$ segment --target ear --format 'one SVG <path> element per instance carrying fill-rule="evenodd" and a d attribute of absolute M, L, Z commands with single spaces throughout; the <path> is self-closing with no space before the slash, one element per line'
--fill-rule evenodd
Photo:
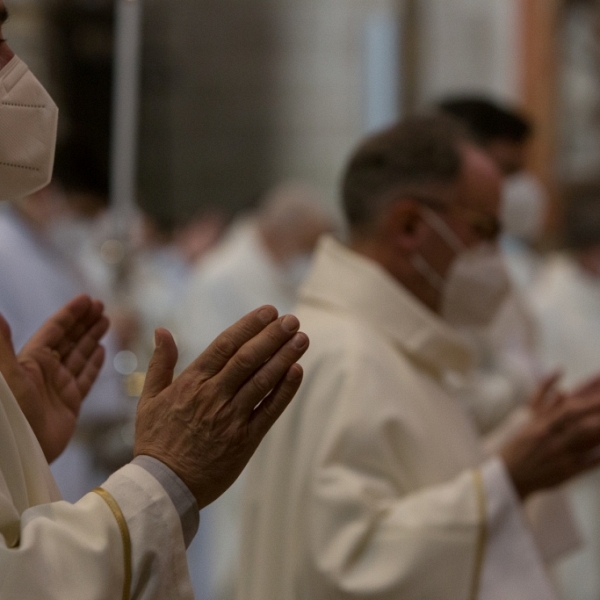
<path fill-rule="evenodd" d="M 412 253 L 423 244 L 426 231 L 422 217 L 422 205 L 411 199 L 399 199 L 390 206 L 386 214 L 384 225 L 385 232 L 394 245 L 400 250 L 406 253 Z"/>

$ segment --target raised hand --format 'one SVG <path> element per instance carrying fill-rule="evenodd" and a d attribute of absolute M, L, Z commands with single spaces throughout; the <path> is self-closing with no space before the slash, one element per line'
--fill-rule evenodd
<path fill-rule="evenodd" d="M 156 333 L 157 346 L 150 364 L 144 390 L 138 408 L 134 455 L 149 455 L 168 465 L 189 486 L 201 509 L 215 500 L 235 481 L 267 432 L 283 412 L 299 388 L 302 378 L 302 368 L 295 363 L 307 350 L 309 343 L 307 336 L 298 332 L 300 322 L 291 315 L 278 319 L 276 309 L 267 306 L 252 312 L 226 331 L 173 382 L 173 375 L 177 357 L 175 342 L 167 330 L 159 329 Z"/>
<path fill-rule="evenodd" d="M 15 355 L 8 324 L 0 316 L 0 369 L 39 441 L 47 460 L 51 462 L 62 453 L 74 432 L 81 404 L 96 379 L 104 360 L 104 348 L 98 343 L 109 327 L 108 319 L 104 316 L 102 303 L 85 296 L 79 296 L 69 303 L 46 322 L 24 347 L 19 354 Z"/>
<path fill-rule="evenodd" d="M 505 446 L 501 453 L 519 495 L 523 498 L 534 492 L 561 484 L 574 476 L 600 464 L 600 378 L 593 379 L 570 394 L 560 393 L 554 389 L 559 375 L 554 375 L 543 383 L 531 404 L 532 414 L 530 420 L 515 437 L 512 441 Z"/>

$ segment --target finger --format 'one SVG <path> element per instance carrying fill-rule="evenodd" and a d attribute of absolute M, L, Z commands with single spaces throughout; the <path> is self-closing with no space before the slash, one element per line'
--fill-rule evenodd
<path fill-rule="evenodd" d="M 240 349 L 230 360 L 220 373 L 214 377 L 214 382 L 227 398 L 233 398 L 244 384 L 272 357 L 282 349 L 298 331 L 299 325 L 298 319 L 291 315 L 287 315 L 269 325 L 256 336 L 245 344 Z M 288 363 L 288 368 L 294 362 Z"/>
<path fill-rule="evenodd" d="M 291 366 L 283 379 L 271 393 L 263 401 L 254 411 L 250 424 L 250 435 L 257 441 L 262 440 L 266 434 L 291 402 L 300 387 L 303 377 L 303 371 L 300 365 L 296 365 Z"/>
<path fill-rule="evenodd" d="M 552 432 L 557 433 L 564 433 L 569 436 L 572 431 L 576 431 L 586 419 L 591 419 L 600 416 L 600 398 L 590 401 L 584 401 L 580 398 L 575 396 L 567 396 L 564 401 L 551 415 L 550 427 Z"/>
<path fill-rule="evenodd" d="M 103 346 L 98 345 L 88 360 L 76 379 L 77 386 L 80 392 L 82 399 L 84 399 L 87 395 L 95 382 L 99 374 L 105 359 L 105 350 Z"/>
<path fill-rule="evenodd" d="M 12 336 L 10 327 L 8 323 L 4 317 L 0 313 L 0 359 L 9 359 L 14 360 L 15 356 L 14 347 L 12 341 Z"/>
<path fill-rule="evenodd" d="M 556 386 L 563 373 L 559 371 L 555 371 L 543 378 L 530 404 L 532 409 L 537 412 L 545 408 L 551 400 L 556 398 Z"/>
<path fill-rule="evenodd" d="M 68 355 L 79 342 L 96 324 L 98 321 L 108 318 L 103 315 L 104 307 L 100 301 L 93 301 L 88 311 L 75 320 L 69 329 L 65 330 L 56 343 L 55 348 L 63 357 Z"/>
<path fill-rule="evenodd" d="M 90 297 L 86 295 L 82 295 L 75 298 L 47 320 L 25 345 L 23 350 L 33 347 L 37 348 L 47 346 L 54 347 L 61 339 L 74 325 L 79 320 L 89 311 L 93 303 Z"/>
<path fill-rule="evenodd" d="M 178 356 L 178 350 L 172 335 L 169 331 L 163 328 L 158 328 L 155 333 L 155 340 L 156 346 L 149 365 L 142 395 L 152 397 L 157 395 L 172 383 Z"/>
<path fill-rule="evenodd" d="M 598 375 L 589 380 L 582 385 L 577 388 L 573 391 L 573 395 L 579 395 L 577 396 L 592 394 L 600 394 L 600 373 Z"/>
<path fill-rule="evenodd" d="M 104 336 L 107 331 L 109 326 L 109 322 L 107 318 L 103 317 L 92 327 L 84 337 L 82 337 L 79 341 L 63 360 L 64 364 L 71 373 L 76 377 L 81 373 L 90 357 L 92 356 L 99 344 L 100 339 Z"/>
<path fill-rule="evenodd" d="M 249 416 L 255 408 L 273 389 L 279 385 L 291 368 L 301 357 L 309 347 L 309 338 L 303 333 L 298 333 L 288 342 L 259 369 L 243 386 L 233 399 L 237 408 Z"/>
<path fill-rule="evenodd" d="M 210 346 L 190 365 L 190 369 L 201 372 L 207 379 L 219 373 L 233 356 L 248 342 L 265 329 L 268 325 L 276 320 L 278 315 L 277 310 L 271 306 L 263 306 L 248 314 L 216 338 Z"/>

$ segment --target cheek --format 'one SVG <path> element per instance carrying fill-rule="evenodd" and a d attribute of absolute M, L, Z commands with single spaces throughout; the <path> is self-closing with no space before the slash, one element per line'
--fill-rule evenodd
<path fill-rule="evenodd" d="M 8 63 L 14 56 L 14 52 L 10 48 L 7 43 L 3 42 L 0 45 L 0 70 L 5 67 Z M 2 36 L 1 31 L 0 33 L 0 39 Z"/>
<path fill-rule="evenodd" d="M 421 251 L 421 254 L 430 265 L 441 277 L 445 278 L 456 256 L 452 249 L 441 239 L 435 236 L 432 236 L 423 247 Z"/>

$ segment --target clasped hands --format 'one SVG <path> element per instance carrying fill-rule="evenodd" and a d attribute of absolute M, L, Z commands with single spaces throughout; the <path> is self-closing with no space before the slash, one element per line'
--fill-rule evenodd
<path fill-rule="evenodd" d="M 283 412 L 298 390 L 302 379 L 302 369 L 296 363 L 310 345 L 307 336 L 299 331 L 299 321 L 291 315 L 279 318 L 275 308 L 266 305 L 252 312 L 222 334 L 173 382 L 178 350 L 171 335 L 165 328 L 156 331 L 156 348 L 150 364 L 143 393 L 138 406 L 134 453 L 149 455 L 167 464 L 187 485 L 202 508 L 217 498 L 235 481 L 267 432 Z M 0 316 L 0 369 L 39 441 L 49 463 L 63 451 L 74 432 L 82 402 L 96 379 L 104 360 L 104 350 L 99 343 L 109 326 L 102 303 L 80 295 L 48 320 L 17 355 L 14 350 L 8 324 Z"/>
<path fill-rule="evenodd" d="M 531 493 L 556 486 L 593 467 L 600 464 L 600 376 L 594 378 L 582 386 L 569 393 L 556 391 L 559 374 L 554 374 L 543 382 L 530 404 L 531 414 L 529 420 L 507 445 L 500 451 L 519 496 L 524 499 Z"/>

